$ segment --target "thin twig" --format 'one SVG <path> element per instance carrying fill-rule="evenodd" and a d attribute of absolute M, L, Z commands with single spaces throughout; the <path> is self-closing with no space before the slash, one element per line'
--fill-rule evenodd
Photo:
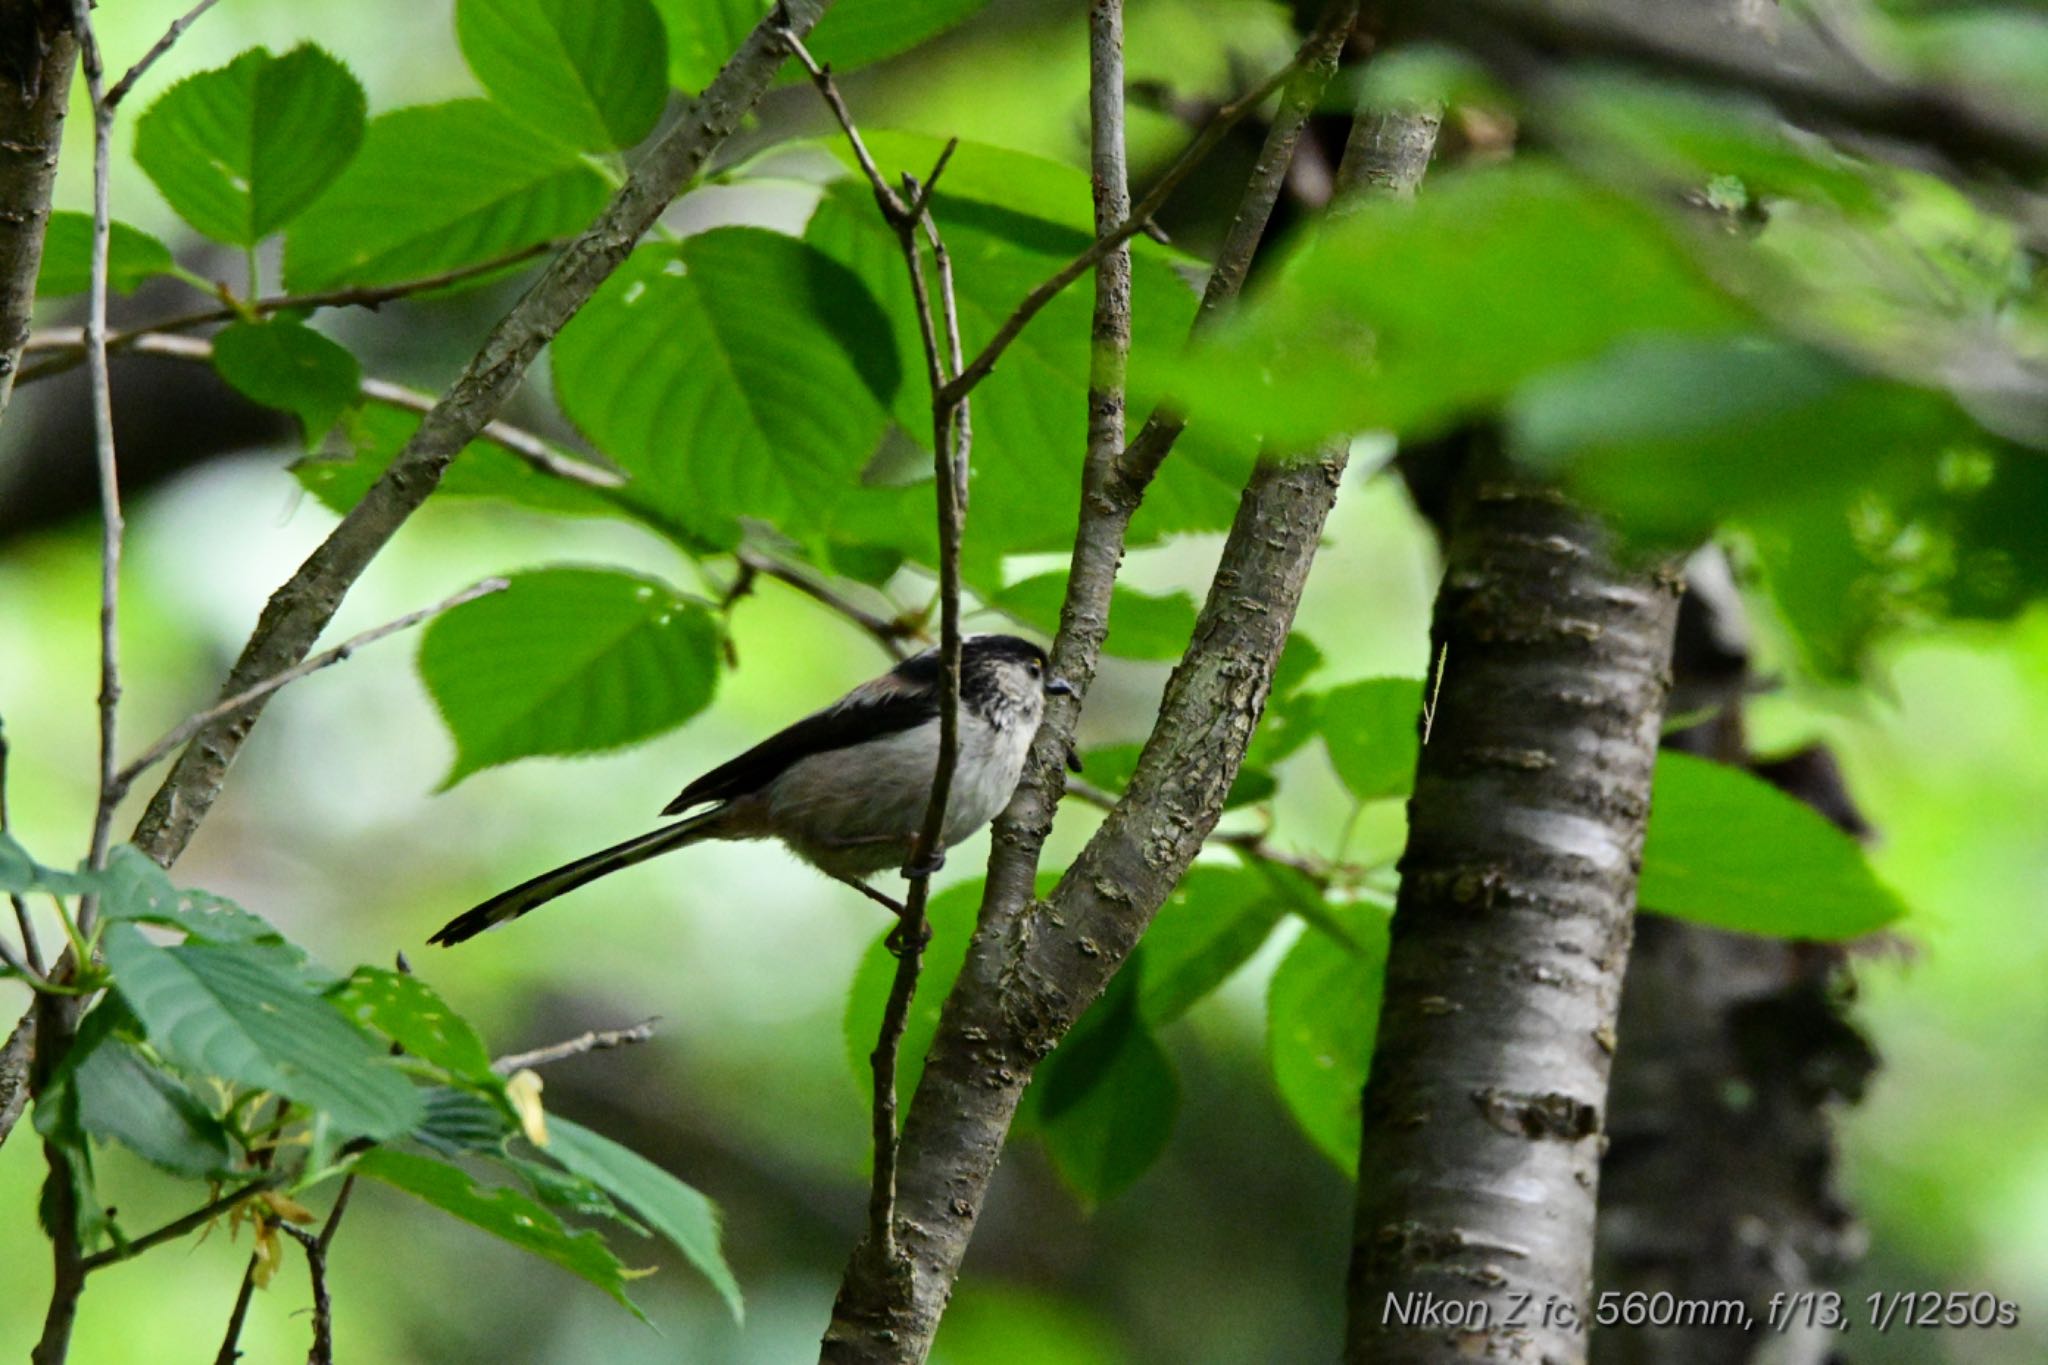
<path fill-rule="evenodd" d="M 88 1273 L 131 1259 L 161 1244 L 178 1239 L 199 1228 L 253 1196 L 281 1184 L 284 1177 L 280 1174 L 268 1174 L 250 1181 L 194 1210 L 140 1237 L 85 1257 L 81 1268 Z"/>
<path fill-rule="evenodd" d="M 589 1052 L 607 1050 L 648 1041 L 654 1036 L 656 1020 L 650 1019 L 628 1028 L 590 1031 L 560 1043 L 526 1052 L 508 1055 L 493 1061 L 492 1070 L 501 1075 L 509 1075 L 521 1070 L 546 1065 Z"/>
<path fill-rule="evenodd" d="M 1052 299 L 1108 255 L 1142 231 L 1185 179 L 1244 117 L 1257 108 L 1292 77 L 1303 57 L 1299 55 L 1240 98 L 1222 107 L 1119 225 L 1098 237 L 1091 245 L 1027 294 L 980 351 L 949 382 L 944 396 L 957 403 L 990 372 L 1001 355 L 1029 323 Z"/>
<path fill-rule="evenodd" d="M 123 793 L 135 778 L 162 760 L 201 729 L 306 676 L 348 659 L 356 650 L 477 599 L 503 590 L 510 585 L 504 578 L 488 578 L 432 606 L 405 615 L 349 638 L 338 646 L 307 658 L 298 664 L 181 721 L 129 765 L 118 772 L 113 780 Z"/>
<path fill-rule="evenodd" d="M 105 868 L 116 795 L 114 788 L 116 729 L 120 691 L 118 643 L 118 587 L 123 528 L 105 340 L 109 269 L 111 108 L 106 104 L 102 56 L 90 21 L 91 0 L 72 0 L 72 20 L 93 113 L 93 199 L 86 348 L 91 379 L 95 458 L 101 509 L 99 744 L 98 788 L 90 843 L 89 867 Z M 73 1171 L 74 1156 L 52 1138 L 43 1142 L 46 1169 L 43 1205 L 51 1239 L 52 1279 L 43 1328 L 31 1357 L 33 1365 L 61 1365 L 67 1356 L 91 1258 L 84 1256 L 79 1233 L 79 1184 Z M 48 1077 L 71 1049 L 83 1002 L 74 998 L 41 995 L 34 1005 L 36 1053 L 31 1078 Z M 80 940 L 89 943 L 98 897 L 82 897 L 75 918 Z"/>
<path fill-rule="evenodd" d="M 192 9 L 173 21 L 166 32 L 107 92 L 98 102 L 111 114 L 153 64 L 166 54 L 187 29 L 214 4 L 217 0 L 199 0 Z"/>
<path fill-rule="evenodd" d="M 283 1232 L 301 1245 L 307 1259 L 313 1303 L 313 1341 L 307 1357 L 307 1365 L 333 1365 L 332 1308 L 327 1279 L 327 1256 L 354 1187 L 355 1174 L 349 1173 L 338 1192 L 334 1205 L 319 1232 L 314 1234 L 284 1222 L 276 1224 Z"/>
<path fill-rule="evenodd" d="M 488 260 L 428 276 L 381 286 L 358 286 L 298 295 L 284 294 L 237 301 L 234 305 L 198 310 L 108 335 L 110 353 L 136 349 L 150 336 L 179 332 L 249 316 L 266 316 L 285 311 L 309 311 L 331 307 L 361 307 L 375 310 L 383 304 L 437 290 L 501 271 L 562 247 L 562 239 L 548 239 Z M 29 338 L 24 351 L 54 354 L 53 358 L 25 368 L 16 382 L 27 383 L 71 370 L 84 359 L 84 350 L 71 328 L 38 331 Z"/>
<path fill-rule="evenodd" d="M 886 618 L 867 610 L 825 585 L 819 583 L 799 571 L 756 550 L 742 546 L 735 554 L 743 568 L 781 582 L 827 607 L 865 631 L 898 660 L 907 656 L 906 641 L 925 638 L 922 622 L 908 615 Z"/>
<path fill-rule="evenodd" d="M 74 0 L 74 21 L 93 110 L 93 210 L 89 304 L 84 340 L 91 379 L 95 450 L 102 518 L 100 630 L 101 662 L 98 702 L 100 743 L 99 788 L 89 854 L 90 867 L 105 866 L 114 808 L 119 798 L 116 780 L 117 715 L 121 691 L 118 644 L 118 592 L 123 530 L 106 343 L 110 237 L 110 156 L 113 110 L 106 95 L 101 54 L 90 24 L 90 0 Z M 89 937 L 97 907 L 92 897 L 84 899 L 78 911 L 80 932 Z"/>
<path fill-rule="evenodd" d="M 855 1258 L 881 1281 L 894 1281 L 900 1256 L 894 1230 L 898 1108 L 895 1084 L 899 1049 L 922 966 L 930 876 L 942 852 L 946 811 L 958 758 L 961 650 L 960 607 L 960 550 L 972 436 L 965 390 L 949 390 L 961 362 L 957 308 L 949 259 L 928 207 L 933 187 L 953 152 L 950 141 L 923 186 L 905 176 L 906 197 L 888 184 L 869 153 L 827 70 L 815 61 L 794 34 L 784 41 L 808 72 L 843 129 L 873 189 L 880 212 L 897 236 L 909 277 L 924 351 L 931 402 L 940 583 L 940 746 L 930 796 L 904 872 L 910 883 L 890 942 L 898 961 L 871 1060 L 874 1076 L 872 1131 L 874 1150 L 867 1236 Z M 921 236 L 931 244 L 938 287 L 936 306 L 923 267 Z M 862 892 L 886 904 L 881 894 L 862 885 Z"/>
<path fill-rule="evenodd" d="M 31 915 L 24 897 L 17 893 L 10 893 L 9 897 L 22 943 L 22 960 L 34 976 L 41 977 L 46 969 Z M 5 731 L 4 722 L 0 722 L 0 835 L 5 835 L 9 828 L 9 814 L 7 798 L 7 778 L 9 747 Z"/>
<path fill-rule="evenodd" d="M 215 1358 L 214 1365 L 235 1365 L 242 1355 L 238 1343 L 253 1293 L 255 1277 L 259 1262 L 253 1254 L 247 1263 L 227 1326 L 225 1337 Z"/>

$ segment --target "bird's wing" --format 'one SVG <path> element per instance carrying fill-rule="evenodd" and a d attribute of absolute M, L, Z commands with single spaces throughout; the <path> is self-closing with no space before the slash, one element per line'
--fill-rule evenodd
<path fill-rule="evenodd" d="M 662 812 L 671 816 L 705 802 L 734 799 L 758 791 L 800 759 L 908 730 L 937 717 L 938 702 L 934 680 L 902 666 L 855 688 L 838 702 L 795 723 L 738 756 L 692 781 Z"/>

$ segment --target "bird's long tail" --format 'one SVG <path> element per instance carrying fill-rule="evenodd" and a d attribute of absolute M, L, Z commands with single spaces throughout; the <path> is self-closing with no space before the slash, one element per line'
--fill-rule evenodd
<path fill-rule="evenodd" d="M 451 947 L 483 931 L 512 920 L 541 905 L 605 875 L 714 835 L 722 809 L 715 809 L 590 854 L 535 877 L 493 897 L 449 922 L 430 938 L 429 942 Z"/>

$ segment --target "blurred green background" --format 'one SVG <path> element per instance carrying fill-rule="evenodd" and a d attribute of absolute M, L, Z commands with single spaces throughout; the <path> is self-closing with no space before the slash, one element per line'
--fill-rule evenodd
<path fill-rule="evenodd" d="M 868 639 L 782 587 L 765 583 L 732 617 L 738 663 L 709 712 L 677 733 L 613 757 L 498 767 L 436 794 L 452 753 L 401 638 L 294 687 L 268 712 L 178 874 L 261 912 L 331 965 L 387 960 L 399 950 L 503 1052 L 657 1015 L 654 1043 L 552 1067 L 546 1101 L 662 1162 L 720 1202 L 749 1317 L 735 1327 L 707 1286 L 650 1243 L 621 1247 L 628 1262 L 662 1267 L 639 1288 L 653 1331 L 556 1269 L 379 1189 L 364 1189 L 334 1252 L 338 1356 L 351 1361 L 786 1361 L 810 1356 L 864 1207 L 866 1097 L 847 1066 L 840 1019 L 855 962 L 882 927 L 873 908 L 766 845 L 702 848 L 597 885 L 547 913 L 446 955 L 421 943 L 451 912 L 559 860 L 642 829 L 683 781 L 886 664 Z M 2004 626 L 1927 634 L 1886 648 L 1877 693 L 1829 694 L 1797 680 L 1762 620 L 1765 674 L 1783 666 L 1787 684 L 1753 711 L 1760 748 L 1828 739 L 1879 836 L 1875 864 L 1915 907 L 1896 948 L 1861 958 L 1857 1013 L 1885 1060 L 1867 1103 L 1844 1117 L 1845 1181 L 1869 1228 L 1870 1253 L 1855 1290 L 1990 1289 L 2022 1305 L 2017 1330 L 1852 1338 L 1857 1360 L 2030 1364 L 2048 1358 L 2048 1086 L 2048 612 Z M 1351 1213 L 1349 1182 L 1294 1129 L 1264 1074 L 1260 979 L 1286 946 L 1278 942 L 1168 1033 L 1185 1100 L 1168 1156 L 1121 1199 L 1085 1212 L 1027 1141 L 1010 1151 L 934 1357 L 950 1362 L 1307 1361 L 1335 1356 Z M 209 697 L 265 597 L 334 521 L 283 469 L 295 450 L 286 441 L 204 462 L 133 499 L 125 579 L 126 745 L 131 751 Z M 97 528 L 83 518 L 8 528 L 0 544 L 0 709 L 13 750 L 8 783 L 16 834 L 45 860 L 64 863 L 82 849 L 93 795 Z M 1077 160 L 1086 134 L 1081 5 L 1004 2 L 932 49 L 848 82 L 868 123 L 959 135 Z M 1368 468 L 1346 487 L 1300 618 L 1328 659 L 1319 681 L 1422 672 L 1435 552 L 1395 484 Z M 246 46 L 314 40 L 351 63 L 379 110 L 472 92 L 445 2 L 222 0 L 139 91 L 138 108 L 181 73 L 219 64 Z M 693 578 L 669 547 L 630 526 L 431 503 L 356 587 L 330 635 L 336 639 L 504 570 L 592 560 Z M 246 1252 L 220 1231 L 93 1278 L 72 1359 L 85 1364 L 212 1357 Z M 1132 0 L 1130 72 L 1195 97 L 1222 97 L 1288 45 L 1285 8 L 1236 0 Z M 489 291 L 333 320 L 372 373 L 437 388 L 508 299 Z M 48 1270 L 33 1212 L 43 1161 L 26 1134 L 0 1150 L 0 1358 L 22 1358 L 37 1334 Z M 1333 853 L 1352 809 L 1314 747 L 1288 763 L 1274 836 L 1283 846 Z M 0 439 L 0 511 L 16 465 L 43 442 L 77 441 L 80 390 L 54 383 L 23 391 Z M 1112 662 L 1090 705 L 1088 743 L 1139 738 L 1166 667 Z M 305 1349 L 303 1268 L 293 1260 L 254 1307 L 242 1344 L 254 1361 L 297 1359 Z M 124 407 L 123 441 L 148 445 L 153 425 L 197 421 L 176 394 L 197 372 L 133 360 L 116 366 L 116 386 L 153 384 L 151 405 Z M 1201 591 L 1219 539 L 1193 536 L 1133 556 L 1131 582 Z M 159 34 L 185 0 L 135 0 L 100 11 L 101 38 L 118 69 Z M 115 1154 L 106 1180 L 131 1227 L 182 1211 L 168 1182 Z M 115 212 L 206 261 L 133 165 L 116 159 Z M 1351 856 L 1374 861 L 1399 851 L 1399 811 L 1382 802 L 1350 833 Z M 715 187 L 678 206 L 678 224 L 777 211 Z M 73 120 L 59 203 L 87 206 L 82 114 Z M 1139 165 L 1171 149 L 1177 125 L 1152 113 L 1133 123 Z M 1077 849 L 1095 817 L 1070 805 L 1047 855 L 1051 864 Z M 814 124 L 813 103 L 788 90 L 763 109 L 771 125 Z M 975 875 L 985 838 L 953 854 L 945 878 Z M 120 316 L 159 316 L 170 293 L 138 299 Z M 0 985 L 0 1011 L 13 1018 L 27 992 Z M 76 323 L 73 302 L 43 320 Z"/>

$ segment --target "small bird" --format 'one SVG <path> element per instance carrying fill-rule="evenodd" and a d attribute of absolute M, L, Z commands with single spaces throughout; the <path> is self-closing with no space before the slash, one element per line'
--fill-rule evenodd
<path fill-rule="evenodd" d="M 929 802 L 939 754 L 942 669 L 937 649 L 923 651 L 690 783 L 661 813 L 671 817 L 704 805 L 708 809 L 544 873 L 482 903 L 444 926 L 429 941 L 451 946 L 612 872 L 701 841 L 778 838 L 799 857 L 839 880 L 859 883 L 884 869 L 906 868 Z M 1072 685 L 1051 674 L 1042 648 L 1015 635 L 977 634 L 962 640 L 958 753 L 940 843 L 943 851 L 985 826 L 1010 801 L 1042 717 L 1047 694 L 1072 695 Z"/>

